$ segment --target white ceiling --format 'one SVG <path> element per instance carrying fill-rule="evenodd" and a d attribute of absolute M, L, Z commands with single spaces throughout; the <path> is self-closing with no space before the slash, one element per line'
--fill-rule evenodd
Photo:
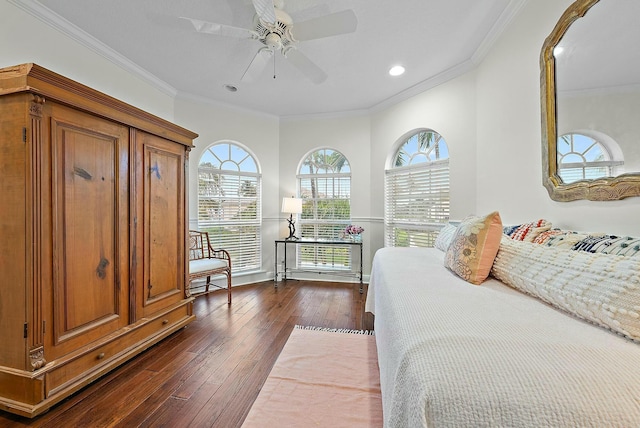
<path fill-rule="evenodd" d="M 313 84 L 278 53 L 275 61 L 276 79 L 273 78 L 273 64 L 253 83 L 240 82 L 241 76 L 261 44 L 254 40 L 240 40 L 195 32 L 190 23 L 177 17 L 187 17 L 251 29 L 254 10 L 249 0 L 14 0 L 18 5 L 169 92 L 184 97 L 196 97 L 282 117 L 374 109 L 402 99 L 470 69 L 480 60 L 500 32 L 526 0 L 285 0 L 284 10 L 290 14 L 294 23 L 351 8 L 357 16 L 358 24 L 354 33 L 299 43 L 298 49 L 326 72 L 328 77 L 322 84 Z M 408 69 L 403 76 L 393 78 L 388 75 L 389 68 L 397 63 Z M 223 87 L 227 84 L 235 85 L 239 90 L 233 94 Z"/>

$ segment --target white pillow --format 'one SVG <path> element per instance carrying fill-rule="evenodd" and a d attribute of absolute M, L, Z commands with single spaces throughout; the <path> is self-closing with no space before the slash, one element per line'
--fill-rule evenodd
<path fill-rule="evenodd" d="M 491 271 L 492 275 L 506 284 L 536 297 L 554 306 L 583 319 L 611 330 L 636 341 L 640 341 L 640 259 L 609 254 L 586 252 L 516 241 L 505 237 L 501 240 L 500 247 Z"/>
<path fill-rule="evenodd" d="M 434 243 L 434 247 L 444 252 L 446 252 L 457 230 L 457 226 L 453 224 L 449 223 L 443 227 L 439 233 Z"/>

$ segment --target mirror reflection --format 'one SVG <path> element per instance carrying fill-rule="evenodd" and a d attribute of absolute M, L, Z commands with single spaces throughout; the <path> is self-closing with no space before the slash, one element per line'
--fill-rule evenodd
<path fill-rule="evenodd" d="M 544 183 L 553 199 L 564 201 L 579 199 L 611 200 L 640 195 L 640 88 L 640 50 L 637 46 L 640 39 L 640 0 L 576 0 L 560 19 L 554 30 L 544 43 L 541 59 L 542 72 L 541 81 L 543 117 L 543 155 Z"/>
<path fill-rule="evenodd" d="M 627 172 L 640 172 L 640 120 L 640 50 L 636 47 L 640 36 L 640 26 L 636 23 L 640 15 L 640 3 L 636 0 L 603 0 L 589 10 L 584 17 L 574 22 L 554 49 L 556 64 L 556 79 L 558 174 L 565 183 L 602 177 L 612 177 Z"/>
<path fill-rule="evenodd" d="M 616 142 L 608 136 L 602 133 L 590 130 L 569 133 L 559 136 L 557 142 L 557 162 L 558 174 L 565 184 L 587 179 L 595 179 L 603 177 L 614 177 L 624 172 L 624 156 Z"/>

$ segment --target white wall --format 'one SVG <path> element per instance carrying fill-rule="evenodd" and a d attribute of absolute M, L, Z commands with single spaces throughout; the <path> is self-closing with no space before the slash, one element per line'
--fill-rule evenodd
<path fill-rule="evenodd" d="M 370 122 L 368 115 L 355 113 L 346 116 L 334 117 L 321 117 L 309 119 L 286 119 L 281 122 L 280 133 L 280 171 L 279 176 L 280 186 L 279 199 L 297 194 L 297 174 L 300 163 L 310 152 L 320 148 L 332 148 L 342 153 L 349 161 L 352 173 L 351 182 L 351 216 L 353 223 L 365 228 L 365 236 L 374 227 L 375 219 L 371 218 L 369 209 L 372 192 L 370 190 L 370 153 L 371 149 Z M 363 259 L 365 272 L 369 271 L 369 241 L 365 238 L 363 244 Z M 280 237 L 287 236 L 286 222 L 282 220 L 280 227 Z"/>
<path fill-rule="evenodd" d="M 611 202 L 578 201 L 566 203 L 551 201 L 542 183 L 542 163 L 539 54 L 545 38 L 549 35 L 560 16 L 574 0 L 529 0 L 485 58 L 475 70 L 388 108 L 370 113 L 370 180 L 365 183 L 354 179 L 352 204 L 355 214 L 368 211 L 359 204 L 367 199 L 361 196 L 368 191 L 370 227 L 364 237 L 369 257 L 383 245 L 384 185 L 385 162 L 401 137 L 417 128 L 430 128 L 443 135 L 449 146 L 451 154 L 451 217 L 457 220 L 471 213 L 481 214 L 499 210 L 505 224 L 513 224 L 545 217 L 558 226 L 572 229 L 640 235 L 640 198 Z M 327 145 L 342 151 L 346 143 L 340 141 L 339 134 L 353 126 L 350 119 L 336 127 L 337 120 L 317 118 L 296 120 L 294 125 L 284 122 L 281 129 L 281 187 L 287 195 L 295 192 L 295 165 L 310 148 Z M 362 127 L 360 134 L 364 137 L 368 131 Z M 360 174 L 354 165 L 354 176 Z"/>
<path fill-rule="evenodd" d="M 280 197 L 295 195 L 297 188 L 296 174 L 300 163 L 307 154 L 317 149 L 326 147 L 338 150 L 348 159 L 352 172 L 352 181 L 351 214 L 354 219 L 366 219 L 370 216 L 368 208 L 370 195 L 369 187 L 370 123 L 368 116 L 360 114 L 343 117 L 321 118 L 296 120 L 286 119 L 282 121 L 280 131 L 280 145 L 282 149 L 280 153 Z M 283 235 L 287 225 L 283 222 L 282 229 Z"/>
<path fill-rule="evenodd" d="M 273 277 L 273 240 L 278 237 L 278 227 L 280 223 L 278 159 L 279 145 L 279 118 L 224 107 L 199 100 L 177 99 L 163 87 L 159 87 L 124 69 L 108 59 L 56 30 L 6 1 L 0 1 L 0 68 L 18 64 L 32 62 L 56 72 L 193 131 L 200 135 L 190 155 L 190 176 L 189 199 L 190 221 L 197 215 L 197 163 L 204 147 L 221 139 L 239 142 L 256 155 L 262 168 L 264 197 L 263 206 L 264 233 L 262 238 L 264 259 L 262 275 L 234 278 L 234 284 Z"/>
<path fill-rule="evenodd" d="M 542 184 L 541 147 L 540 78 L 539 54 L 544 41 L 565 9 L 571 4 L 572 0 L 536 0 L 528 2 L 477 70 L 478 99 L 477 104 L 478 118 L 477 143 L 478 161 L 477 188 L 478 212 L 488 212 L 495 209 L 500 210 L 504 223 L 512 224 L 541 217 L 548 218 L 555 226 L 592 231 L 601 231 L 640 236 L 640 198 L 611 202 L 594 202 L 590 201 L 556 202 L 551 200 Z"/>
<path fill-rule="evenodd" d="M 445 138 L 450 150 L 452 218 L 461 218 L 476 211 L 476 199 L 475 179 L 476 139 L 476 100 L 475 73 L 465 75 L 382 111 L 368 115 L 356 115 L 344 117 L 327 117 L 288 119 L 282 121 L 280 140 L 280 180 L 281 196 L 288 196 L 296 193 L 296 179 L 297 167 L 304 156 L 312 150 L 322 147 L 330 147 L 341 151 L 350 161 L 352 168 L 352 195 L 351 202 L 353 222 L 366 228 L 363 235 L 365 272 L 369 273 L 371 259 L 376 250 L 384 245 L 383 227 L 384 205 L 384 172 L 387 159 L 397 148 L 402 137 L 414 130 L 428 128 L 438 132 Z"/>
<path fill-rule="evenodd" d="M 396 150 L 401 139 L 409 133 L 421 128 L 431 129 L 442 135 L 448 146 L 450 154 L 450 172 L 451 218 L 458 219 L 475 212 L 476 202 L 475 183 L 476 169 L 476 138 L 475 134 L 476 122 L 475 104 L 476 100 L 475 73 L 468 74 L 450 81 L 385 110 L 372 115 L 371 148 L 371 212 L 374 217 L 382 219 L 384 215 L 384 171 L 387 160 Z M 383 227 L 381 223 L 379 229 L 372 239 L 372 251 L 384 246 Z"/>
<path fill-rule="evenodd" d="M 100 91 L 170 121 L 174 120 L 173 103 L 173 96 L 164 92 L 146 81 L 126 71 L 109 60 L 66 36 L 6 1 L 0 1 L 0 68 L 25 63 L 34 63 Z"/>
<path fill-rule="evenodd" d="M 165 90 L 133 74 L 64 35 L 6 1 L 0 3 L 0 67 L 33 62 L 192 130 L 200 134 L 190 157 L 190 208 L 193 220 L 197 198 L 195 174 L 200 154 L 207 145 L 222 140 L 236 141 L 248 148 L 259 160 L 263 176 L 263 279 L 269 278 L 273 268 L 273 239 L 286 235 L 286 223 L 280 211 L 280 198 L 296 193 L 296 168 L 303 156 L 315 148 L 332 147 L 346 155 L 352 166 L 352 212 L 354 223 L 365 226 L 365 271 L 369 272 L 369 262 L 375 251 L 383 245 L 383 190 L 385 161 L 401 137 L 418 128 L 431 128 L 445 137 L 451 153 L 451 214 L 453 218 L 499 210 L 505 223 L 510 224 L 546 217 L 559 227 L 640 235 L 640 198 L 611 202 L 578 201 L 566 203 L 552 201 L 542 185 L 539 52 L 545 39 L 571 0 L 529 0 L 482 62 L 475 70 L 390 107 L 366 113 L 280 120 L 274 117 L 191 99 L 176 98 Z"/>
<path fill-rule="evenodd" d="M 640 137 L 640 122 L 638 118 L 640 114 L 640 88 L 628 88 L 623 92 L 619 89 L 608 91 L 601 91 L 573 94 L 562 97 L 557 97 L 558 135 L 562 135 L 572 132 L 588 130 L 593 130 L 603 133 L 615 141 L 618 145 L 624 158 L 623 171 L 628 173 L 640 171 Z"/>
<path fill-rule="evenodd" d="M 262 177 L 262 208 L 263 230 L 262 236 L 263 272 L 242 277 L 235 275 L 233 284 L 254 282 L 273 277 L 273 242 L 279 236 L 280 217 L 279 192 L 279 119 L 274 116 L 260 114 L 196 100 L 178 98 L 175 105 L 176 119 L 184 126 L 198 133 L 199 137 L 194 142 L 195 146 L 189 155 L 189 199 L 190 227 L 197 228 L 197 169 L 200 158 L 205 149 L 215 143 L 223 141 L 232 141 L 246 148 L 257 159 Z"/>

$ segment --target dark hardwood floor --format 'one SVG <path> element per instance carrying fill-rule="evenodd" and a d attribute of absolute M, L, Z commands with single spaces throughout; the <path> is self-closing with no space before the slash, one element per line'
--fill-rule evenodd
<path fill-rule="evenodd" d="M 295 324 L 337 328 L 362 329 L 365 294 L 359 294 L 357 284 L 333 283 L 289 280 L 279 284 L 278 290 L 269 282 L 233 288 L 233 304 L 228 307 L 224 289 L 196 298 L 194 309 L 197 320 L 125 364 L 34 419 L 24 418 L 0 411 L 0 427 L 167 427 L 240 427 Z"/>

